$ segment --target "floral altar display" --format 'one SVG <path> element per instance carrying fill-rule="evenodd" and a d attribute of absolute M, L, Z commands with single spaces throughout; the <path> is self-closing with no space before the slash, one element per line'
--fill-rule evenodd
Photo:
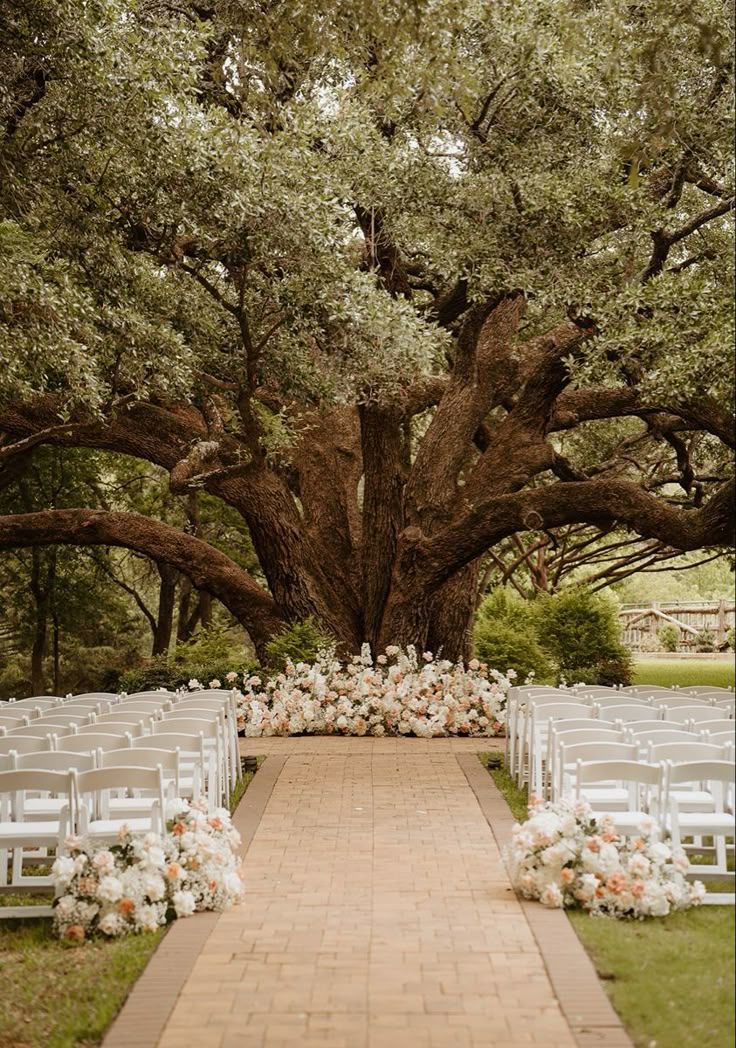
<path fill-rule="evenodd" d="M 232 825 L 230 813 L 223 808 L 209 814 L 205 807 L 177 798 L 167 804 L 167 833 L 162 837 L 152 833 L 136 837 L 124 828 L 117 842 L 108 847 L 90 849 L 82 838 L 72 837 L 66 841 L 68 854 L 57 857 L 52 868 L 55 888 L 54 931 L 61 939 L 81 941 L 98 931 L 110 937 L 134 932 L 153 931 L 170 920 L 204 910 L 223 911 L 241 900 L 243 892 L 242 867 L 236 852 L 241 838 Z"/>
<path fill-rule="evenodd" d="M 649 817 L 641 826 L 639 836 L 621 840 L 609 816 L 598 817 L 587 803 L 564 800 L 554 803 L 534 800 L 529 806 L 530 817 L 525 823 L 514 825 L 512 841 L 503 853 L 513 885 L 525 898 L 538 900 L 548 907 L 580 907 L 595 915 L 640 918 L 662 916 L 700 904 L 706 894 L 702 882 L 688 883 L 684 874 L 690 865 L 683 851 L 674 849 L 663 839 L 664 835 L 657 821 Z"/>
<path fill-rule="evenodd" d="M 404 651 L 392 645 L 374 660 L 369 645 L 364 645 L 361 653 L 345 665 L 336 658 L 334 651 L 321 651 L 313 663 L 287 664 L 285 671 L 264 682 L 260 676 L 245 676 L 239 693 L 239 727 L 246 736 L 294 735 L 303 733 L 369 736 L 412 735 L 426 738 L 440 736 L 496 736 L 504 730 L 506 694 L 515 675 L 512 669 L 505 675 L 474 659 L 466 666 L 437 658 L 428 651 L 420 657 L 411 645 Z M 233 673 L 225 678 L 233 686 L 238 685 L 238 675 Z"/>

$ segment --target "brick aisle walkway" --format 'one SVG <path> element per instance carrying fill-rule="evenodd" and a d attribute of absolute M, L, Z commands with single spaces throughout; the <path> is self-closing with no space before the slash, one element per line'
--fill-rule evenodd
<path fill-rule="evenodd" d="M 297 739 L 272 741 L 287 759 L 247 854 L 247 896 L 243 905 L 219 917 L 165 1027 L 158 1048 L 471 1048 L 478 1046 L 569 1048 L 576 1043 L 552 990 L 539 949 L 506 877 L 495 840 L 455 756 L 456 745 L 406 745 L 406 741 L 320 740 L 316 746 Z M 263 739 L 246 743 L 251 752 L 267 752 Z"/>

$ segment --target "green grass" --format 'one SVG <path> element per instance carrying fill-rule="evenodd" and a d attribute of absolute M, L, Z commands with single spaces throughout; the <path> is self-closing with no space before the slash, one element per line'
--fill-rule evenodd
<path fill-rule="evenodd" d="M 75 945 L 61 942 L 53 936 L 51 919 L 0 920 L 0 951 L 2 974 L 0 985 L 0 1048 L 90 1048 L 98 1044 L 167 930 L 110 940 L 101 938 Z M 0 906 L 48 904 L 51 896 L 0 893 Z M 231 795 L 230 807 L 233 811 L 253 778 L 253 773 L 247 773 Z"/>
<path fill-rule="evenodd" d="M 641 1048 L 724 1048 L 733 1044 L 734 1010 L 734 906 L 709 906 L 658 918 L 636 921 L 595 918 L 582 911 L 567 911 L 575 931 L 592 959 L 605 988 L 635 1044 Z M 517 821 L 526 820 L 527 789 L 520 789 L 503 767 L 488 770 Z M 710 882 L 705 885 L 709 891 L 733 891 L 733 883 Z M 479 754 L 485 765 L 490 754 Z"/>
<path fill-rule="evenodd" d="M 654 1043 L 659 1048 L 724 1048 L 733 1043 L 734 1007 L 734 908 L 718 906 L 702 908 L 642 922 L 595 919 L 580 911 L 570 913 L 569 918 L 595 965 L 614 1006 L 623 1019 L 635 1044 L 644 1048 Z"/>
<path fill-rule="evenodd" d="M 2 958 L 2 996 L 0 1000 L 0 1048 L 60 1048 L 90 1046 L 98 1043 L 162 938 L 164 930 L 111 941 L 94 941 L 71 947 L 52 937 L 50 920 L 35 920 L 31 922 L 7 922 L 0 925 L 0 954 Z"/>
<path fill-rule="evenodd" d="M 675 659 L 669 660 L 652 658 L 635 662 L 634 677 L 634 684 L 650 684 L 668 687 L 674 685 L 682 687 L 701 685 L 712 685 L 718 687 L 733 687 L 735 680 L 735 666 L 733 660 L 713 660 Z"/>

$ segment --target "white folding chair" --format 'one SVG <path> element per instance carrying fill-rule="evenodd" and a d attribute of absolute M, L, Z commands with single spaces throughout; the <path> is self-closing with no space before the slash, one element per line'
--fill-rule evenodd
<path fill-rule="evenodd" d="M 575 774 L 576 800 L 587 800 L 596 813 L 609 815 L 618 833 L 623 836 L 630 836 L 639 833 L 643 824 L 651 817 L 657 818 L 663 802 L 665 787 L 665 765 L 649 765 L 636 760 L 604 760 L 589 762 L 578 761 Z M 627 803 L 625 809 L 612 808 L 607 804 L 603 791 L 599 795 L 594 787 L 608 789 L 612 785 L 627 790 Z"/>
<path fill-rule="evenodd" d="M 574 722 L 576 726 L 571 727 L 568 720 L 550 721 L 547 739 L 547 754 L 543 782 L 545 799 L 556 799 L 559 795 L 558 785 L 559 771 L 559 748 L 562 743 L 569 745 L 586 742 L 625 741 L 622 730 L 613 724 L 603 726 L 599 721 L 588 719 Z"/>
<path fill-rule="evenodd" d="M 16 726 L 20 723 L 28 723 L 40 714 L 42 707 L 21 706 L 14 703 L 5 703 L 0 706 L 0 724 L 12 726 Z"/>
<path fill-rule="evenodd" d="M 544 788 L 544 777 L 543 760 L 547 752 L 547 739 L 550 723 L 554 720 L 563 723 L 566 718 L 587 719 L 592 720 L 595 715 L 594 708 L 586 705 L 582 702 L 547 702 L 543 700 L 535 700 L 526 716 L 527 729 L 518 781 L 520 786 L 529 779 L 530 792 L 541 796 Z M 524 762 L 524 751 L 527 755 L 527 763 Z"/>
<path fill-rule="evenodd" d="M 508 689 L 506 704 L 506 731 L 505 762 L 510 774 L 516 776 L 518 771 L 518 754 L 526 728 L 526 710 L 532 700 L 536 697 L 556 697 L 556 701 L 564 701 L 569 693 L 557 688 L 541 686 L 515 686 Z"/>
<path fill-rule="evenodd" d="M 137 714 L 142 715 L 146 715 L 154 719 L 159 719 L 163 711 L 167 711 L 172 708 L 172 704 L 170 700 L 159 700 L 146 699 L 142 700 L 132 700 L 119 703 L 110 712 L 116 712 L 123 716 L 129 716 Z"/>
<path fill-rule="evenodd" d="M 575 794 L 576 788 L 575 776 L 579 762 L 622 761 L 635 761 L 639 759 L 638 745 L 619 740 L 602 739 L 595 741 L 565 742 L 560 745 L 554 798 L 571 797 Z M 597 805 L 603 803 L 611 810 L 625 810 L 629 803 L 629 789 L 609 783 L 586 789 L 586 800 L 590 800 L 590 795 L 594 794 Z"/>
<path fill-rule="evenodd" d="M 63 725 L 71 727 L 78 727 L 84 724 L 94 723 L 95 717 L 94 712 L 87 709 L 77 710 L 70 710 L 66 707 L 58 707 L 46 712 L 38 719 L 37 723 L 41 725 L 51 722 L 58 725 Z"/>
<path fill-rule="evenodd" d="M 155 715 L 152 711 L 138 712 L 128 712 L 120 706 L 109 713 L 98 717 L 95 723 L 98 727 L 100 731 L 107 731 L 106 724 L 113 724 L 119 726 L 123 724 L 140 728 L 142 733 L 148 733 Z"/>
<path fill-rule="evenodd" d="M 24 859 L 31 859 L 35 864 L 48 861 L 50 849 L 60 854 L 71 826 L 70 805 L 71 780 L 69 772 L 34 770 L 0 771 L 0 885 L 7 886 L 9 858 L 12 851 L 11 886 L 16 887 L 43 886 L 52 884 L 52 875 L 23 875 Z M 40 792 L 61 801 L 56 814 L 42 820 L 29 818 L 26 808 L 28 794 L 36 795 Z"/>
<path fill-rule="evenodd" d="M 206 752 L 203 733 L 174 733 L 168 732 L 132 739 L 132 749 L 137 752 L 152 749 L 156 751 L 161 749 L 178 753 L 179 767 L 179 780 L 178 784 L 179 796 L 193 800 L 199 800 L 202 795 L 207 796 L 210 809 L 220 806 L 222 795 L 216 752 L 212 749 Z"/>
<path fill-rule="evenodd" d="M 163 776 L 163 785 L 165 794 L 173 798 L 182 796 L 180 789 L 180 774 L 181 770 L 180 749 L 135 748 L 131 750 L 118 750 L 100 754 L 100 767 L 107 768 L 132 766 L 151 768 L 160 768 Z M 124 812 L 134 813 L 145 812 L 147 801 L 146 797 L 122 798 L 112 796 L 110 800 L 110 811 L 116 814 Z"/>
<path fill-rule="evenodd" d="M 716 745 L 698 741 L 650 744 L 647 755 L 648 763 L 664 761 L 671 765 L 677 765 L 702 761 L 729 760 L 731 756 L 729 746 Z M 713 811 L 713 796 L 709 791 L 697 788 L 692 784 L 686 789 L 673 789 L 671 780 L 668 789 L 668 802 L 676 801 L 680 811 Z"/>
<path fill-rule="evenodd" d="M 104 768 L 78 773 L 72 772 L 75 821 L 77 831 L 93 842 L 116 839 L 124 826 L 135 835 L 151 832 L 161 834 L 165 831 L 165 801 L 162 769 L 158 766 L 154 768 L 140 767 L 129 763 L 128 765 Z M 115 808 L 110 803 L 120 791 L 133 791 L 133 796 L 144 799 L 143 811 L 130 810 L 122 806 Z"/>
<path fill-rule="evenodd" d="M 623 705 L 630 707 L 642 708 L 651 710 L 651 706 L 648 700 L 630 696 L 622 696 L 619 692 L 608 694 L 599 694 L 589 696 L 591 704 L 597 706 L 601 709 Z"/>
<path fill-rule="evenodd" d="M 679 689 L 671 687 L 662 686 L 656 685 L 648 685 L 624 686 L 620 690 L 621 694 L 637 695 L 653 695 L 657 693 L 670 693 Z"/>
<path fill-rule="evenodd" d="M 736 833 L 736 822 L 732 799 L 736 775 L 733 760 L 725 761 L 696 761 L 668 766 L 669 827 L 672 837 L 673 846 L 681 848 L 687 852 L 687 839 L 712 838 L 715 862 L 708 864 L 691 864 L 687 873 L 688 877 L 734 881 L 734 873 L 728 869 L 729 838 L 731 851 Z M 687 783 L 698 790 L 707 790 L 712 798 L 712 806 L 709 811 L 683 809 L 679 800 L 679 787 Z M 734 893 L 709 893 L 704 901 L 708 903 L 734 903 Z M 690 795 L 685 791 L 685 804 Z"/>
<path fill-rule="evenodd" d="M 172 711 L 172 715 L 179 716 L 187 716 L 189 710 L 206 709 L 216 709 L 222 713 L 224 718 L 223 724 L 224 732 L 228 747 L 228 760 L 231 786 L 234 786 L 242 774 L 239 757 L 237 728 L 238 712 L 235 690 L 226 691 L 222 690 L 203 690 L 190 697 L 184 697 L 178 701 Z"/>
<path fill-rule="evenodd" d="M 193 711 L 186 711 L 190 716 L 176 716 L 176 709 L 164 716 L 162 720 L 154 722 L 151 733 L 154 737 L 159 734 L 170 733 L 202 734 L 206 751 L 211 749 L 215 753 L 218 770 L 218 782 L 221 792 L 221 803 L 226 806 L 228 798 L 228 791 L 232 786 L 229 769 L 229 749 L 225 733 L 224 719 L 221 713 L 215 710 Z"/>

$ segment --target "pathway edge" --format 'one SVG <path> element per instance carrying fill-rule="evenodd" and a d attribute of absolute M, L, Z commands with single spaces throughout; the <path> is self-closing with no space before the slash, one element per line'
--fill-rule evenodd
<path fill-rule="evenodd" d="M 522 910 L 539 949 L 554 992 L 579 1048 L 590 1048 L 595 1045 L 611 1048 L 632 1048 L 632 1043 L 621 1020 L 600 983 L 594 966 L 563 910 L 545 908 L 541 904 L 518 897 Z M 491 776 L 475 754 L 456 754 L 456 759 L 472 790 L 501 852 L 511 838 L 511 830 L 516 821 Z"/>
<path fill-rule="evenodd" d="M 190 918 L 173 922 L 106 1033 L 101 1048 L 155 1048 L 198 957 L 219 919 L 219 913 L 199 913 Z M 268 756 L 261 766 L 237 807 L 233 817 L 233 824 L 240 834 L 242 842 L 241 854 L 245 857 L 287 757 Z"/>

